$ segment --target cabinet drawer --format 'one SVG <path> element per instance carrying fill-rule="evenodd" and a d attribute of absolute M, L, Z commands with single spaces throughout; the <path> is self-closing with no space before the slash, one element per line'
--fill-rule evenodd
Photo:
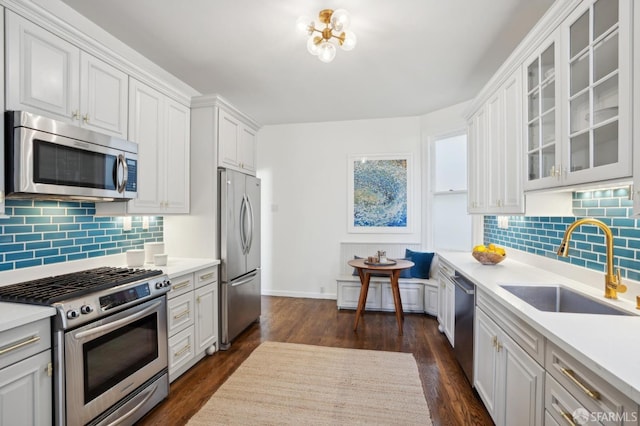
<path fill-rule="evenodd" d="M 558 424 L 571 424 L 572 421 L 576 424 L 585 424 L 581 421 L 580 415 L 584 415 L 589 413 L 587 409 L 565 389 L 547 372 L 545 380 L 545 401 L 546 417 L 550 417 Z"/>
<path fill-rule="evenodd" d="M 51 344 L 50 322 L 49 317 L 41 320 L 23 325 L 0 333 L 0 368 L 2 368 L 50 348 Z"/>
<path fill-rule="evenodd" d="M 507 308 L 481 291 L 477 291 L 477 297 L 476 302 L 479 307 L 483 308 L 496 323 L 507 332 L 507 334 L 532 357 L 540 364 L 544 366 L 545 356 L 545 340 L 543 336 L 515 314 L 511 313 Z"/>
<path fill-rule="evenodd" d="M 208 268 L 195 272 L 195 283 L 196 281 L 195 287 L 198 288 L 207 284 L 209 284 L 218 280 L 218 269 L 217 265 L 212 267 Z"/>
<path fill-rule="evenodd" d="M 552 343 L 548 341 L 546 353 L 546 368 L 549 374 L 579 402 L 589 413 L 617 420 L 611 422 L 603 421 L 604 424 L 622 424 L 624 419 L 624 424 L 638 424 L 638 405 L 628 398 L 621 392 L 615 388 L 606 381 L 594 373 L 581 363 Z"/>
<path fill-rule="evenodd" d="M 194 327 L 191 326 L 171 337 L 168 341 L 169 349 L 168 347 L 169 355 L 169 374 L 171 376 L 182 367 L 194 358 L 195 344 L 195 334 Z"/>
<path fill-rule="evenodd" d="M 170 279 L 171 283 L 171 289 L 167 295 L 169 299 L 186 293 L 194 289 L 194 274 L 186 274 Z"/>
<path fill-rule="evenodd" d="M 194 297 L 192 292 L 181 295 L 168 301 L 168 310 L 167 321 L 168 335 L 170 336 L 183 329 L 194 324 L 195 314 Z"/>

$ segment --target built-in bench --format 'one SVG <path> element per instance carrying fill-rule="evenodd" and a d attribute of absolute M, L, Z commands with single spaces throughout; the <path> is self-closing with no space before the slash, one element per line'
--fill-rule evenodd
<path fill-rule="evenodd" d="M 353 268 L 349 266 L 347 262 L 357 256 L 365 258 L 376 254 L 378 250 L 386 250 L 387 257 L 393 259 L 404 258 L 406 249 L 421 251 L 421 244 L 393 243 L 365 243 L 341 242 L 340 247 L 340 274 L 337 278 L 337 309 L 357 309 L 361 286 L 359 276 L 353 274 Z M 430 279 L 416 278 L 399 278 L 399 286 L 404 312 L 423 312 L 436 316 L 438 304 L 438 284 L 433 271 L 436 271 L 437 258 L 435 256 L 430 268 Z M 383 311 L 395 311 L 394 302 L 389 277 L 371 277 L 366 305 L 366 310 Z"/>

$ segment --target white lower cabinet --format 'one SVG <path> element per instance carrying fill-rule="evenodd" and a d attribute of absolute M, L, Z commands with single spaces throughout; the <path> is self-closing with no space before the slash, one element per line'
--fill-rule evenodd
<path fill-rule="evenodd" d="M 0 333 L 0 348 L 2 352 L 0 356 L 0 426 L 29 425 L 52 425 L 53 414 L 52 407 L 52 380 L 51 347 L 49 319 L 47 318 L 36 322 L 28 324 Z"/>
<path fill-rule="evenodd" d="M 169 380 L 173 381 L 206 355 L 211 355 L 217 350 L 218 310 L 218 274 L 217 265 L 190 273 L 171 277 L 172 288 L 168 295 L 168 312 Z"/>
<path fill-rule="evenodd" d="M 425 285 L 424 290 L 424 312 L 430 315 L 437 316 L 438 310 L 438 285 Z"/>
<path fill-rule="evenodd" d="M 474 357 L 474 385 L 496 425 L 542 425 L 544 413 L 544 386 L 545 370 L 481 309 L 477 308 L 475 327 L 476 331 Z"/>
<path fill-rule="evenodd" d="M 454 271 L 452 267 L 441 260 L 438 275 L 438 304 L 437 317 L 439 325 L 438 330 L 445 335 L 452 346 L 454 346 L 455 320 L 455 287 L 448 277 L 454 276 Z"/>
<path fill-rule="evenodd" d="M 433 315 L 437 313 L 437 291 L 437 286 L 434 280 L 411 279 L 404 281 L 400 279 L 399 286 L 403 312 L 422 313 L 426 312 Z M 395 307 L 391 285 L 388 278 L 374 278 L 370 280 L 365 310 L 378 311 L 395 311 Z M 337 280 L 337 304 L 339 309 L 357 309 L 361 288 L 360 281 L 356 276 Z M 425 305 L 428 300 L 431 306 Z M 428 291 L 429 297 L 425 296 Z"/>
<path fill-rule="evenodd" d="M 196 289 L 194 293 L 195 299 L 196 320 L 195 324 L 196 348 L 198 352 L 206 351 L 209 355 L 215 353 L 215 345 L 217 341 L 217 309 L 218 303 L 217 282 L 215 282 Z"/>
<path fill-rule="evenodd" d="M 545 406 L 546 410 L 558 423 L 595 424 L 618 425 L 639 425 L 639 406 L 607 381 L 595 374 L 583 364 L 552 343 L 547 343 L 545 364 L 547 371 Z"/>
<path fill-rule="evenodd" d="M 338 280 L 337 287 L 337 301 L 339 309 L 356 309 L 358 304 L 361 289 L 361 285 L 359 281 L 344 281 Z M 380 310 L 382 302 L 381 291 L 381 283 L 370 282 L 366 301 L 365 310 Z"/>

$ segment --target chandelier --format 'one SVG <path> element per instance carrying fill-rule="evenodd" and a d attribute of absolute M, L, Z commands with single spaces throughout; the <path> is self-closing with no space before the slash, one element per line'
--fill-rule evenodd
<path fill-rule="evenodd" d="M 357 40 L 353 32 L 348 30 L 350 23 L 350 18 L 348 12 L 343 9 L 333 10 L 329 9 L 325 9 L 320 11 L 318 20 L 324 25 L 324 28 L 316 28 L 315 22 L 306 17 L 300 17 L 297 22 L 297 27 L 308 35 L 307 48 L 310 53 L 317 56 L 321 61 L 326 63 L 330 62 L 335 58 L 336 52 L 335 42 L 345 51 L 351 50 L 355 47 Z"/>

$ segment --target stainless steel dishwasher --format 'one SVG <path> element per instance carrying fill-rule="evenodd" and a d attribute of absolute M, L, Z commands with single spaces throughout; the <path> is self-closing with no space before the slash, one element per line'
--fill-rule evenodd
<path fill-rule="evenodd" d="M 461 275 L 456 271 L 449 270 L 445 273 L 440 275 L 455 286 L 455 299 L 454 303 L 455 307 L 454 324 L 454 353 L 466 376 L 471 385 L 473 386 L 474 321 L 475 311 L 475 284 Z"/>

